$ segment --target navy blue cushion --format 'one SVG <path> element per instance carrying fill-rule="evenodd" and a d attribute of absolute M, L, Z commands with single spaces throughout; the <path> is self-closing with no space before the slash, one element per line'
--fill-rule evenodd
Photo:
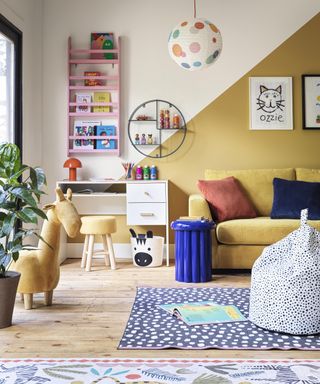
<path fill-rule="evenodd" d="M 289 219 L 300 219 L 300 214 L 302 209 L 308 208 L 309 212 L 309 220 L 320 220 L 320 183 L 316 182 L 291 181 L 278 178 L 274 178 L 273 182 L 274 192 L 274 196 L 273 205 L 271 213 L 271 219 L 280 219 L 284 218 Z"/>

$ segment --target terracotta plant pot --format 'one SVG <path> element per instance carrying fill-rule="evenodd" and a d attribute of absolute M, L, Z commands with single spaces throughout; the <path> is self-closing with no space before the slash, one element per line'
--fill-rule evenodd
<path fill-rule="evenodd" d="M 17 289 L 20 277 L 20 273 L 16 272 L 10 271 L 5 273 L 7 277 L 3 278 L 0 278 L 0 328 L 4 328 L 8 327 L 12 325 L 12 318 Z"/>

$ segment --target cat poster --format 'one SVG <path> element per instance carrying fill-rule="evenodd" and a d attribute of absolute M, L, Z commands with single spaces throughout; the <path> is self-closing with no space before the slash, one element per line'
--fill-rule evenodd
<path fill-rule="evenodd" d="M 250 127 L 251 130 L 293 130 L 292 102 L 292 77 L 249 77 L 249 85 Z"/>

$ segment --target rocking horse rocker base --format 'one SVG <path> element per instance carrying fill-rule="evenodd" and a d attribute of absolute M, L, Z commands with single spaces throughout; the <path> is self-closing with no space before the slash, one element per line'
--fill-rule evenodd
<path fill-rule="evenodd" d="M 18 287 L 18 291 L 24 304 L 25 309 L 32 309 L 33 305 L 33 294 L 38 293 L 44 293 L 45 306 L 52 306 L 53 291 L 58 284 L 60 275 L 59 255 L 60 233 L 61 224 L 66 231 L 69 237 L 75 237 L 79 232 L 81 224 L 80 218 L 74 206 L 71 201 L 72 195 L 71 189 L 68 189 L 66 199 L 60 188 L 56 188 L 56 203 L 49 204 L 44 207 L 47 211 L 48 220 L 44 221 L 41 233 L 41 237 L 44 241 L 40 239 L 36 250 L 32 250 L 20 251 L 18 262 L 12 263 L 12 269 L 21 273 L 21 277 Z"/>

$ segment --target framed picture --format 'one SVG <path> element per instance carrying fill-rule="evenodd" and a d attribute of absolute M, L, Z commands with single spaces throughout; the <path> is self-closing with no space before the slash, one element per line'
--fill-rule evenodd
<path fill-rule="evenodd" d="M 302 75 L 302 103 L 303 125 L 303 129 L 320 129 L 320 75 Z"/>
<path fill-rule="evenodd" d="M 249 97 L 250 119 L 250 130 L 293 130 L 292 101 L 292 77 L 249 77 Z"/>

